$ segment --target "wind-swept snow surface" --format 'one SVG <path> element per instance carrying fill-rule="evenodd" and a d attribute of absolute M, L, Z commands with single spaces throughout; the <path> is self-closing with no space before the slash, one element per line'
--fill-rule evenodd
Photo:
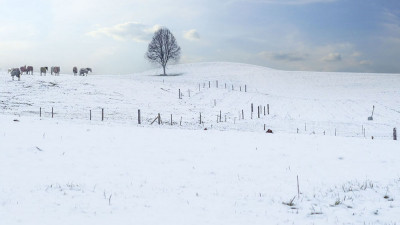
<path fill-rule="evenodd" d="M 398 224 L 400 207 L 400 144 L 392 139 L 393 127 L 400 127 L 400 75 L 372 74 L 289 72 L 242 64 L 222 63 L 203 63 L 172 66 L 167 70 L 173 76 L 158 76 L 159 70 L 131 75 L 101 75 L 83 77 L 68 75 L 53 76 L 23 75 L 20 81 L 13 81 L 4 71 L 1 76 L 0 93 L 0 224 L 332 224 Z M 137 109 L 141 110 L 142 124 L 137 125 Z M 159 112 L 163 124 L 152 123 Z M 373 120 L 367 121 L 374 104 L 375 108 Z M 272 129 L 274 134 L 265 134 L 264 123 L 267 129 Z M 262 113 L 258 119 L 258 106 L 262 106 Z M 101 121 L 101 109 L 104 109 L 104 121 Z M 269 104 L 270 114 L 263 112 Z M 183 95 L 179 100 L 178 89 Z M 203 123 L 199 125 L 200 113 Z"/>

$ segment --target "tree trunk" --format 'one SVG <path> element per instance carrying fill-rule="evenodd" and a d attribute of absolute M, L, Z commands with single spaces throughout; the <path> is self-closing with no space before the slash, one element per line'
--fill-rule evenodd
<path fill-rule="evenodd" d="M 166 75 L 165 71 L 165 67 L 167 66 L 163 65 L 163 69 L 164 75 L 163 73 L 164 77 Z"/>

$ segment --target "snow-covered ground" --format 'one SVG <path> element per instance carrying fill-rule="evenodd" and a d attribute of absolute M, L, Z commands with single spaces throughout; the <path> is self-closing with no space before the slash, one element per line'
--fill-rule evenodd
<path fill-rule="evenodd" d="M 400 222 L 400 143 L 392 140 L 393 127 L 400 128 L 400 74 L 374 74 L 290 72 L 243 64 L 223 63 L 199 63 L 171 66 L 168 70 L 172 76 L 158 76 L 160 69 L 132 75 L 91 75 L 84 77 L 63 74 L 56 76 L 23 75 L 20 81 L 12 81 L 7 72 L 1 72 L 0 89 L 0 224 L 274 224 L 395 224 Z M 160 112 L 163 124 L 151 123 Z M 141 109 L 142 125 L 137 124 L 137 109 Z M 367 120 L 374 104 L 375 108 L 373 121 Z M 274 134 L 265 134 L 264 123 L 267 129 L 272 129 Z M 257 106 L 262 106 L 262 113 L 258 119 Z M 263 113 L 268 104 L 271 114 Z M 222 122 L 216 122 L 221 110 Z M 299 179 L 300 196 L 297 187 L 297 175 Z M 54 110 L 54 118 L 50 118 L 52 106 Z M 179 88 L 183 96 L 179 100 L 178 93 Z M 101 108 L 105 113 L 101 122 Z M 88 119 L 92 109 L 92 121 Z M 200 112 L 203 123 L 199 124 Z M 38 115 L 42 107 L 42 118 Z"/>

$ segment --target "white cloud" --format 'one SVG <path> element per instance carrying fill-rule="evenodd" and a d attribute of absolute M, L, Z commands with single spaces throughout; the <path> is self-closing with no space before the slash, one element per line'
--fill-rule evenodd
<path fill-rule="evenodd" d="M 127 23 L 118 24 L 111 27 L 107 27 L 99 28 L 86 34 L 93 37 L 104 36 L 102 35 L 111 37 L 116 40 L 120 41 L 131 40 L 138 42 L 146 42 L 150 41 L 155 31 L 157 31 L 161 27 L 160 25 L 148 26 L 144 24 L 136 22 L 125 22 Z"/>
<path fill-rule="evenodd" d="M 358 63 L 361 65 L 372 65 L 372 62 L 368 60 L 363 60 Z"/>
<path fill-rule="evenodd" d="M 259 55 L 268 59 L 276 61 L 289 61 L 287 62 L 301 61 L 305 60 L 308 56 L 308 55 L 295 52 L 296 53 L 290 52 L 274 52 L 262 51 L 264 52 L 260 52 Z"/>
<path fill-rule="evenodd" d="M 337 62 L 342 60 L 342 57 L 340 53 L 329 53 L 329 54 L 323 57 L 322 60 L 326 62 Z"/>
<path fill-rule="evenodd" d="M 184 38 L 191 41 L 195 41 L 200 39 L 200 35 L 199 34 L 195 29 L 190 29 L 192 30 L 186 31 L 184 33 Z"/>

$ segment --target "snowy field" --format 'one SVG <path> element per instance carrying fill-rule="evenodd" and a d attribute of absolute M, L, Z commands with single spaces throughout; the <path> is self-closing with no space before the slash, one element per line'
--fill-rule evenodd
<path fill-rule="evenodd" d="M 158 76 L 160 69 L 132 75 L 90 75 L 86 77 L 63 74 L 56 76 L 23 75 L 20 81 L 12 81 L 7 72 L 0 72 L 0 224 L 400 224 L 400 143 L 392 140 L 393 128 L 400 128 L 400 74 L 374 74 L 290 72 L 243 64 L 223 63 L 201 63 L 171 66 L 168 71 L 174 76 Z M 159 112 L 163 124 L 152 123 Z M 142 124 L 138 125 L 138 109 L 141 110 Z M 373 105 L 375 109 L 372 121 L 368 121 Z M 264 125 L 275 133 L 265 134 Z M 259 119 L 257 106 L 263 106 Z M 101 109 L 104 109 L 104 121 L 101 121 Z M 263 109 L 269 105 L 269 116 Z M 178 95 L 179 88 L 183 94 L 180 100 Z M 91 109 L 93 120 L 88 120 Z M 202 124 L 198 123 L 201 112 Z M 297 176 L 299 180 L 299 194 L 297 184 Z"/>

